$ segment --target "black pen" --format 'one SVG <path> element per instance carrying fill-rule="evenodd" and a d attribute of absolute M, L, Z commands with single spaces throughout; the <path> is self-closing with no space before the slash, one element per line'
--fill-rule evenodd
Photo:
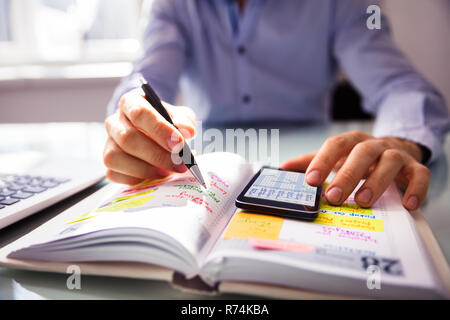
<path fill-rule="evenodd" d="M 151 104 L 156 111 L 160 114 L 170 123 L 176 128 L 170 116 L 167 111 L 162 104 L 161 101 L 155 92 L 144 78 L 140 76 L 140 80 L 142 84 L 141 88 L 144 91 L 146 100 Z M 205 189 L 207 189 L 206 185 L 193 155 L 187 143 L 184 143 L 183 149 L 179 152 L 179 156 L 195 178 Z"/>

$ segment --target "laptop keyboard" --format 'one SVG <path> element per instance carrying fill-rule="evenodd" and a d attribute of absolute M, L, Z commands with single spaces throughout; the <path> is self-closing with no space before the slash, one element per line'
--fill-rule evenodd
<path fill-rule="evenodd" d="M 70 181 L 70 179 L 62 178 L 22 175 L 0 174 L 0 210 L 8 206 L 11 206 L 21 201 L 29 198 L 36 194 L 41 193 L 51 188 L 56 187 L 61 184 Z"/>

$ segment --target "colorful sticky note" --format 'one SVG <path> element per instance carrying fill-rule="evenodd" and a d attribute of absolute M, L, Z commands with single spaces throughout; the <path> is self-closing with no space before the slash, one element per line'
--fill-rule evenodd
<path fill-rule="evenodd" d="M 373 231 L 380 232 L 384 232 L 384 227 L 383 220 L 379 219 L 373 219 L 356 217 L 342 216 L 334 214 L 319 212 L 318 217 L 312 222 L 319 224 L 354 229 Z"/>
<path fill-rule="evenodd" d="M 119 197 L 116 198 L 111 201 L 113 202 L 118 202 L 130 199 L 141 196 L 148 194 L 149 194 L 155 191 L 155 189 L 152 189 L 147 191 L 135 193 L 132 194 Z"/>
<path fill-rule="evenodd" d="M 170 180 L 171 179 L 171 175 L 169 176 L 164 178 L 152 180 L 146 180 L 130 188 L 123 191 L 122 190 L 122 194 L 126 194 L 135 193 L 141 191 L 147 190 L 147 189 L 156 187 L 161 184 Z"/>
<path fill-rule="evenodd" d="M 358 205 L 359 204 L 349 202 L 345 202 L 340 206 L 335 206 L 331 205 L 326 201 L 321 201 L 320 205 L 320 209 L 330 211 L 346 213 L 353 213 L 365 215 L 372 215 L 372 209 L 370 208 L 363 208 Z"/>
<path fill-rule="evenodd" d="M 113 212 L 120 211 L 131 208 L 138 207 L 143 205 L 155 196 L 153 195 L 147 197 L 143 197 L 127 201 L 118 202 L 108 206 L 91 211 L 86 212 L 78 215 L 72 219 L 65 223 L 68 224 L 74 223 L 92 218 L 96 216 L 101 212 Z"/>
<path fill-rule="evenodd" d="M 138 207 L 143 205 L 154 197 L 154 195 L 150 195 L 152 196 L 142 197 L 126 201 L 121 201 L 105 207 L 95 210 L 97 212 L 104 212 L 121 211 L 126 209 Z"/>
<path fill-rule="evenodd" d="M 236 212 L 226 230 L 224 237 L 224 239 L 241 238 L 256 238 L 278 240 L 284 218 L 267 215 L 242 212 Z"/>

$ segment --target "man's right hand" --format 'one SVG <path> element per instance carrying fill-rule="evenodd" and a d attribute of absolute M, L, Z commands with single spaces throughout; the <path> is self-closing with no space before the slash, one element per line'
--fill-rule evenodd
<path fill-rule="evenodd" d="M 136 89 L 123 95 L 119 104 L 119 109 L 105 120 L 105 124 L 108 136 L 103 154 L 104 163 L 107 168 L 106 177 L 111 181 L 123 184 L 134 185 L 145 179 L 159 178 L 166 176 L 172 172 L 185 172 L 188 168 L 182 163 L 177 165 L 172 161 L 171 153 L 178 153 L 182 149 L 185 139 L 193 138 L 195 134 L 195 114 L 189 107 L 181 107 L 163 103 L 179 131 L 168 122 L 147 102 L 141 89 Z"/>

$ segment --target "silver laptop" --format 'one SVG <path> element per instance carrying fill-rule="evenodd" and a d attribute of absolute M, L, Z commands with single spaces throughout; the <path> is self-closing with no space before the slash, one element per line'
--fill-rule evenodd
<path fill-rule="evenodd" d="M 100 181 L 104 178 L 105 169 L 101 164 L 93 160 L 69 158 L 57 158 L 34 152 L 22 152 L 18 153 L 0 153 L 0 229 L 56 203 Z"/>

